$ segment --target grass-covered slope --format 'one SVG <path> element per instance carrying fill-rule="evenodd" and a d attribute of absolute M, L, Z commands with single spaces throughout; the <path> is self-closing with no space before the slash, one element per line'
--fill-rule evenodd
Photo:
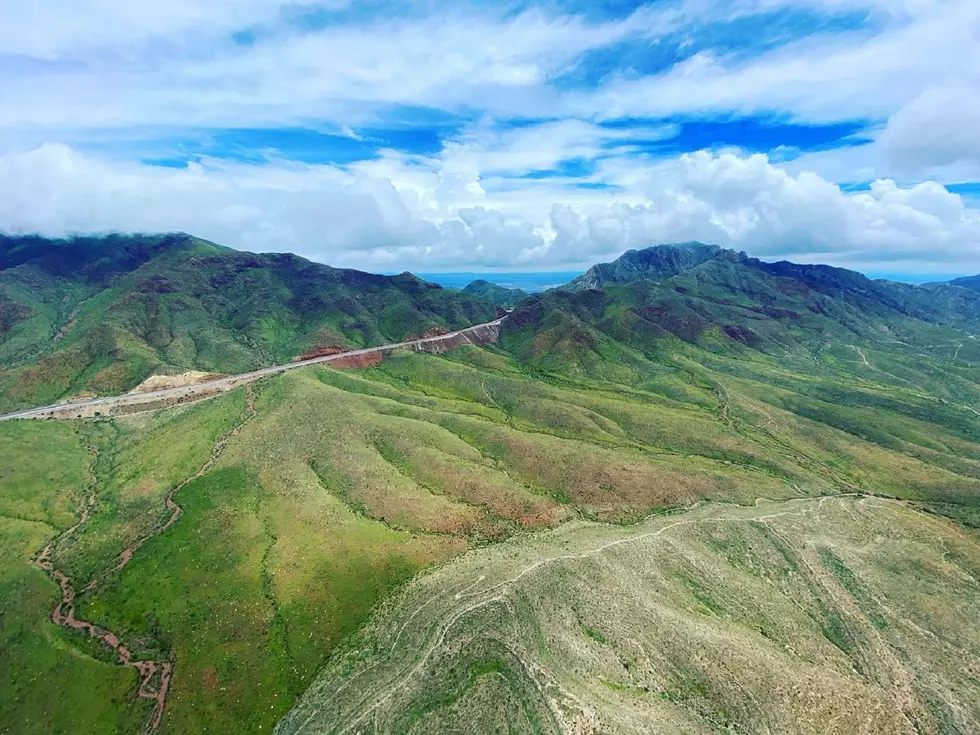
<path fill-rule="evenodd" d="M 457 328 L 492 320 L 498 312 L 491 302 L 426 283 L 408 274 L 392 277 L 331 268 L 288 254 L 259 255 L 234 251 L 184 235 L 81 238 L 69 241 L 0 237 L 0 411 L 48 403 L 79 392 L 116 393 L 131 388 L 152 374 L 200 370 L 230 374 L 286 361 L 316 345 L 362 346 L 402 340 L 433 327 Z"/>
<path fill-rule="evenodd" d="M 278 733 L 631 733 L 970 733 L 980 724 L 980 648 L 977 541 L 960 534 L 952 524 L 883 499 L 845 497 L 738 506 L 707 504 L 682 515 L 656 517 L 626 529 L 577 522 L 552 532 L 478 551 L 414 583 L 376 616 L 343 656 L 336 657 L 278 729 Z"/>
<path fill-rule="evenodd" d="M 980 294 L 958 287 L 931 289 L 870 281 L 859 274 L 822 267 L 798 267 L 791 264 L 765 264 L 720 256 L 666 280 L 642 280 L 599 290 L 550 292 L 531 297 L 519 306 L 504 325 L 503 345 L 528 364 L 554 371 L 605 375 L 636 384 L 680 368 L 672 356 L 682 354 L 724 369 L 764 376 L 767 371 L 778 368 L 829 380 L 840 378 L 888 385 L 974 406 L 980 357 Z"/>
<path fill-rule="evenodd" d="M 17 550 L 0 628 L 15 681 L 0 690 L 0 712 L 22 732 L 50 732 L 77 715 L 99 732 L 130 732 L 133 720 L 152 721 L 154 702 L 136 698 L 134 672 L 113 666 L 114 654 L 84 636 L 49 623 L 58 590 L 30 561 L 83 508 L 91 472 L 95 500 L 88 522 L 54 546 L 52 561 L 74 581 L 76 615 L 116 634 L 140 660 L 169 661 L 174 671 L 160 733 L 269 731 L 315 680 L 319 669 L 360 671 L 351 656 L 373 662 L 385 649 L 351 638 L 415 572 L 473 550 L 463 569 L 479 567 L 487 579 L 505 578 L 518 559 L 541 560 L 535 533 L 570 521 L 620 525 L 589 527 L 586 545 L 572 532 L 555 542 L 570 552 L 646 532 L 630 523 L 670 508 L 676 521 L 688 518 L 680 509 L 700 501 L 744 504 L 745 508 L 705 507 L 745 516 L 746 533 L 757 533 L 751 517 L 789 512 L 805 520 L 837 506 L 789 501 L 859 492 L 910 500 L 888 533 L 921 533 L 924 544 L 935 544 L 943 523 L 915 509 L 927 508 L 970 521 L 980 503 L 980 417 L 958 406 L 937 403 L 853 381 L 853 405 L 828 403 L 823 381 L 782 372 L 785 388 L 699 365 L 681 352 L 676 359 L 688 371 L 654 376 L 644 388 L 602 379 L 541 373 L 495 350 L 466 348 L 442 357 L 405 352 L 365 372 L 310 368 L 259 382 L 251 400 L 242 390 L 186 408 L 96 423 L 16 422 L 0 425 L 9 462 L 0 479 L 5 546 Z M 535 678 L 554 665 L 559 684 L 598 712 L 610 697 L 630 700 L 643 686 L 662 693 L 654 712 L 635 702 L 637 722 L 709 723 L 726 706 L 732 722 L 789 721 L 781 703 L 744 714 L 725 678 L 763 670 L 785 636 L 807 631 L 798 651 L 829 694 L 846 686 L 854 710 L 892 686 L 864 652 L 866 629 L 851 607 L 809 570 L 766 609 L 758 611 L 760 565 L 774 563 L 758 540 L 732 538 L 727 558 L 747 569 L 718 589 L 724 558 L 692 559 L 660 579 L 628 565 L 605 581 L 575 569 L 527 576 L 528 594 L 541 601 L 550 595 L 582 604 L 581 619 L 569 631 L 594 631 L 556 645 L 553 660 L 531 656 L 538 633 L 570 625 L 554 609 L 524 610 L 523 594 L 510 599 L 520 615 L 502 640 L 515 654 L 456 646 L 457 628 L 443 640 L 461 656 L 402 710 L 400 687 L 382 719 L 424 732 L 453 729 L 454 717 L 474 718 L 494 732 L 511 707 L 537 707 L 537 723 L 551 722 Z M 646 625 L 626 629 L 576 594 L 579 583 L 602 593 L 593 601 L 620 599 L 619 581 L 628 578 L 633 591 L 661 599 L 659 618 L 644 635 L 681 636 L 668 622 L 685 619 L 683 631 L 706 619 L 722 639 L 754 619 L 731 672 L 709 682 L 695 664 L 714 655 L 689 640 L 655 666 L 627 650 Z M 875 595 L 892 595 L 854 565 L 853 539 L 828 522 L 820 526 L 821 540 Z M 962 658 L 973 650 L 959 622 L 941 618 L 927 627 Z M 597 636 L 612 648 L 593 670 L 577 665 L 571 653 Z M 973 532 L 964 527 L 946 558 L 959 566 L 978 562 Z M 416 647 L 416 623 L 440 634 L 445 608 L 441 597 L 426 614 L 413 617 L 406 643 Z M 932 684 L 966 712 L 956 675 L 940 668 Z M 938 580 L 930 590 L 938 604 L 960 605 L 967 592 Z M 169 490 L 185 514 L 161 534 Z M 54 702 L 30 686 L 47 675 L 63 694 Z M 847 504 L 858 515 L 892 512 L 888 503 Z M 889 546 L 878 551 L 875 564 L 911 564 Z M 350 702 L 373 696 L 375 684 L 357 678 Z M 808 542 L 798 539 L 793 563 L 804 570 Z M 565 681 L 569 665 L 590 673 L 579 683 Z M 475 551 L 510 538 L 508 552 Z M 622 620 L 641 620 L 629 606 L 615 609 Z M 752 508 L 759 496 L 775 503 L 771 512 Z M 38 473 L 36 457 L 50 456 L 50 472 Z M 781 611 L 800 607 L 800 617 L 780 622 Z M 67 711 L 79 697 L 86 699 L 79 715 Z M 136 549 L 130 562 L 116 570 L 127 549 Z M 643 650 L 656 650 L 664 641 L 649 639 Z M 854 675 L 845 656 L 863 662 Z M 643 569 L 660 568 L 656 554 Z M 446 714 L 462 696 L 459 713 Z"/>
<path fill-rule="evenodd" d="M 651 281 L 662 283 L 682 294 L 728 306 L 753 309 L 762 316 L 785 320 L 796 316 L 778 311 L 783 305 L 798 314 L 801 308 L 840 322 L 843 328 L 850 329 L 852 320 L 876 322 L 877 327 L 887 329 L 896 320 L 908 318 L 931 324 L 973 330 L 980 324 L 980 297 L 970 285 L 972 279 L 961 279 L 949 283 L 920 286 L 868 278 L 860 273 L 830 266 L 797 264 L 786 261 L 768 263 L 734 251 L 697 243 L 665 245 L 629 251 L 614 262 L 595 265 L 586 274 L 563 287 L 564 291 L 578 292 L 603 289 Z M 719 314 L 704 314 L 710 321 Z M 680 306 L 683 300 L 673 302 Z"/>
<path fill-rule="evenodd" d="M 969 276 L 955 279 L 943 285 L 950 285 L 963 287 L 972 289 L 973 290 L 980 290 L 980 275 L 973 276 Z"/>

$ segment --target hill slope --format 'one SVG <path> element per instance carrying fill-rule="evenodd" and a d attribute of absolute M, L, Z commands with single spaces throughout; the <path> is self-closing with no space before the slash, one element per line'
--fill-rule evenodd
<path fill-rule="evenodd" d="M 949 282 L 948 285 L 958 286 L 968 288 L 975 290 L 980 290 L 980 275 L 974 275 L 976 276 L 971 276 L 955 279 Z"/>
<path fill-rule="evenodd" d="M 970 672 L 980 648 L 974 585 L 968 572 L 942 561 L 946 552 L 958 560 L 975 559 L 976 548 L 946 524 L 885 501 L 842 498 L 826 503 L 816 500 L 759 503 L 756 507 L 704 505 L 680 517 L 656 517 L 627 529 L 578 524 L 476 553 L 414 583 L 358 637 L 359 648 L 331 662 L 297 707 L 278 727 L 278 733 L 494 733 L 810 733 L 817 734 L 974 732 L 979 714 L 980 685 Z M 940 614 L 932 595 L 940 587 L 947 605 Z M 955 665 L 954 654 L 971 663 Z"/>
<path fill-rule="evenodd" d="M 0 237 L 0 410 L 43 404 L 84 391 L 106 394 L 128 390 L 153 373 L 177 373 L 191 369 L 231 374 L 286 361 L 314 346 L 333 344 L 350 347 L 398 341 L 433 327 L 457 328 L 494 319 L 498 310 L 490 303 L 474 296 L 448 291 L 408 274 L 390 277 L 328 267 L 288 254 L 254 254 L 235 251 L 184 235 L 79 238 L 71 241 Z"/>
<path fill-rule="evenodd" d="M 921 287 L 872 280 L 853 272 L 829 267 L 763 262 L 729 251 L 718 251 L 714 256 L 669 278 L 636 280 L 598 290 L 559 290 L 532 296 L 517 308 L 504 325 L 503 344 L 521 359 L 540 368 L 615 379 L 635 383 L 677 367 L 664 359 L 674 352 L 692 355 L 706 350 L 712 361 L 730 360 L 732 370 L 765 370 L 772 366 L 830 378 L 841 375 L 878 381 L 973 405 L 977 398 L 977 365 L 980 361 L 980 293 L 956 286 Z"/>

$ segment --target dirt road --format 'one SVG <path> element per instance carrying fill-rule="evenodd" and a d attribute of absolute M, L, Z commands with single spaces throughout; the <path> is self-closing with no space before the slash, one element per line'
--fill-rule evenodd
<path fill-rule="evenodd" d="M 441 352 L 461 344 L 485 344 L 496 340 L 498 329 L 504 318 L 433 337 L 353 350 L 343 353 L 270 367 L 243 374 L 231 376 L 204 383 L 137 394 L 130 394 L 65 403 L 24 410 L 0 416 L 0 420 L 54 418 L 60 419 L 87 418 L 112 415 L 118 412 L 136 412 L 142 410 L 153 410 L 200 400 L 231 390 L 243 384 L 253 382 L 261 378 L 316 364 L 336 362 L 340 365 L 350 365 L 352 360 L 364 356 L 383 355 L 398 349 L 411 349 L 428 352 Z"/>

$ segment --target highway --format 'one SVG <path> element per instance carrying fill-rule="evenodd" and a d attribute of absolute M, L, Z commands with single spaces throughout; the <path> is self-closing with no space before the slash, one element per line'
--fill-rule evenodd
<path fill-rule="evenodd" d="M 119 405 L 149 403 L 159 399 L 192 395 L 196 393 L 211 394 L 217 389 L 230 389 L 240 384 L 254 381 L 264 377 L 316 364 L 327 363 L 349 357 L 402 348 L 415 347 L 447 340 L 484 328 L 499 326 L 505 317 L 493 321 L 432 337 L 357 349 L 342 353 L 269 367 L 242 374 L 230 376 L 198 384 L 135 394 L 128 394 L 57 404 L 18 411 L 0 416 L 0 421 L 35 418 L 56 411 L 72 409 L 84 409 Z"/>

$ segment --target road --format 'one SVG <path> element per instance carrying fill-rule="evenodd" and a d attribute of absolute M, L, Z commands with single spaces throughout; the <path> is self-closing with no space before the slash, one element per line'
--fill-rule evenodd
<path fill-rule="evenodd" d="M 342 353 L 269 367 L 247 373 L 222 378 L 191 386 L 184 386 L 137 394 L 128 394 L 53 405 L 28 409 L 0 416 L 0 421 L 40 417 L 53 412 L 72 409 L 77 410 L 135 403 L 147 403 L 166 398 L 192 395 L 198 393 L 210 395 L 223 388 L 229 389 L 242 383 L 251 382 L 260 378 L 304 367 L 377 352 L 409 347 L 420 347 L 426 344 L 449 340 L 461 335 L 484 328 L 500 326 L 505 316 L 494 321 L 469 327 L 445 334 L 427 338 L 357 349 Z"/>

